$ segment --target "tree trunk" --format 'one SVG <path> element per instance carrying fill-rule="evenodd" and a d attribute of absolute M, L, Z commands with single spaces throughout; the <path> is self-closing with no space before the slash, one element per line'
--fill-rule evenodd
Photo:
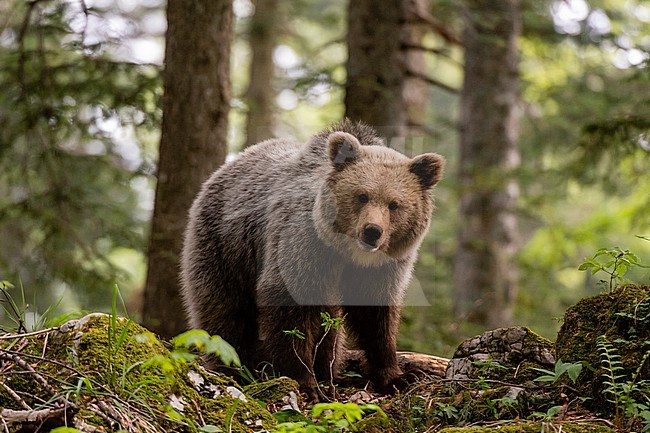
<path fill-rule="evenodd" d="M 203 181 L 225 160 L 226 152 L 227 122 L 230 98 L 230 49 L 232 38 L 232 0 L 169 0 L 167 7 L 168 27 L 166 41 L 162 130 L 155 202 L 149 250 L 147 282 L 145 290 L 142 317 L 145 326 L 163 336 L 170 337 L 184 330 L 186 326 L 178 290 L 179 257 L 188 210 Z"/>
<path fill-rule="evenodd" d="M 404 0 L 350 0 L 348 8 L 348 23 L 347 40 L 348 52 L 346 93 L 345 98 L 346 116 L 353 121 L 362 121 L 372 126 L 389 141 L 394 138 L 406 137 L 408 124 L 406 108 L 403 98 L 403 87 L 406 76 L 406 70 L 402 45 L 402 39 L 406 24 L 406 5 Z"/>
<path fill-rule="evenodd" d="M 273 137 L 275 123 L 274 116 L 275 108 L 274 101 L 276 94 L 274 88 L 274 70 L 273 51 L 276 45 L 278 22 L 278 0 L 255 0 L 255 13 L 251 20 L 249 34 L 249 42 L 252 53 L 248 87 L 246 95 L 248 106 L 248 112 L 246 128 L 246 140 L 245 147 Z"/>
<path fill-rule="evenodd" d="M 403 53 L 407 70 L 407 76 L 403 84 L 402 93 L 407 116 L 406 120 L 410 135 L 426 136 L 426 117 L 430 94 L 429 84 L 420 77 L 426 76 L 426 66 L 425 51 L 406 48 Z M 402 33 L 402 41 L 406 47 L 421 46 L 428 30 L 427 26 L 417 19 L 417 11 L 429 11 L 429 0 L 411 0 L 409 9 L 407 13 L 408 21 Z"/>
<path fill-rule="evenodd" d="M 464 34 L 465 56 L 465 74 L 461 100 L 461 130 L 459 182 L 460 186 L 460 206 L 458 240 L 454 274 L 455 278 L 454 307 L 458 319 L 467 319 L 491 328 L 510 324 L 512 320 L 512 308 L 516 292 L 516 264 L 512 262 L 517 246 L 517 227 L 516 208 L 519 192 L 514 172 L 521 162 L 518 148 L 519 118 L 517 105 L 519 97 L 518 38 L 521 33 L 521 18 L 517 0 L 468 0 L 463 3 L 466 22 Z"/>

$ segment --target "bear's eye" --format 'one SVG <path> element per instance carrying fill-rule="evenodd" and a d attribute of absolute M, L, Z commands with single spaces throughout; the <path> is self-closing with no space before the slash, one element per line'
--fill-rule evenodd
<path fill-rule="evenodd" d="M 398 204 L 395 202 L 391 202 L 388 207 L 389 209 L 389 210 L 393 211 L 397 209 L 398 208 Z"/>
<path fill-rule="evenodd" d="M 359 194 L 358 197 L 358 201 L 361 203 L 367 203 L 369 200 L 368 196 L 365 194 Z"/>

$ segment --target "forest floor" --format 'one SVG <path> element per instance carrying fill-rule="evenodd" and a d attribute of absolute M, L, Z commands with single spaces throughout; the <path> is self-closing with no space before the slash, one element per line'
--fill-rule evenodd
<path fill-rule="evenodd" d="M 324 398 L 315 406 L 303 399 L 294 380 L 284 377 L 261 380 L 239 369 L 235 379 L 220 373 L 209 372 L 200 366 L 199 352 L 218 354 L 227 364 L 237 359 L 230 345 L 201 331 L 192 331 L 176 338 L 172 344 L 162 342 L 149 331 L 126 318 L 97 313 L 50 328 L 28 333 L 0 334 L 0 432 L 104 432 L 115 431 L 138 432 L 343 432 L 350 431 L 389 432 L 462 431 L 479 433 L 495 430 L 506 432 L 649 432 L 650 426 L 650 287 L 629 285 L 582 300 L 567 310 L 556 343 L 545 339 L 524 326 L 492 330 L 461 343 L 451 360 L 421 354 L 399 353 L 403 370 L 419 369 L 419 380 L 392 396 L 375 394 L 360 375 L 362 357 L 353 352 L 341 381 L 336 387 L 322 383 Z"/>

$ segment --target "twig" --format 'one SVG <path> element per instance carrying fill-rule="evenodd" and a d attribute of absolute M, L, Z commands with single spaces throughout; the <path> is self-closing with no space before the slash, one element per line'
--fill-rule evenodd
<path fill-rule="evenodd" d="M 93 433 L 98 432 L 103 432 L 106 430 L 88 424 L 82 420 L 74 420 L 73 424 L 75 428 L 83 432 Z"/>
<path fill-rule="evenodd" d="M 103 410 L 94 403 L 91 403 L 87 404 L 86 409 L 90 410 L 92 412 L 108 424 L 109 427 L 111 427 L 115 424 L 115 420 L 111 419 L 108 415 L 103 412 Z"/>
<path fill-rule="evenodd" d="M 93 385 L 105 392 L 113 399 L 123 405 L 128 406 L 134 411 L 144 416 L 147 415 L 145 411 L 126 402 L 109 389 L 106 385 L 98 381 L 88 377 L 87 373 L 82 372 L 79 370 L 56 360 L 43 358 L 39 356 L 25 353 L 18 353 L 10 350 L 0 349 L 0 359 L 4 358 L 11 360 L 9 356 L 3 356 L 3 352 L 4 352 L 10 355 L 14 354 L 33 359 L 53 364 L 70 371 L 80 377 L 87 377 Z"/>
<path fill-rule="evenodd" d="M 67 407 L 53 409 L 52 408 L 36 410 L 20 410 L 4 409 L 0 410 L 0 416 L 5 422 L 9 422 L 9 425 L 20 423 L 34 423 L 38 422 L 42 423 L 51 419 L 57 419 L 66 420 Z"/>
<path fill-rule="evenodd" d="M 193 399 L 192 402 L 194 404 L 197 415 L 200 422 L 203 426 L 206 424 L 204 418 L 203 418 L 200 406 L 197 401 Z"/>
<path fill-rule="evenodd" d="M 292 348 L 295 355 L 298 359 L 301 364 L 306 368 L 308 372 L 314 379 L 318 393 L 323 397 L 324 397 L 329 400 L 322 391 L 318 383 L 313 367 L 311 368 L 307 366 L 307 365 L 299 355 L 295 346 L 295 339 L 293 339 L 292 342 Z"/>
<path fill-rule="evenodd" d="M 7 392 L 10 396 L 14 398 L 23 409 L 28 410 L 32 410 L 32 409 L 16 392 L 3 382 L 0 382 L 0 384 Z"/>
<path fill-rule="evenodd" d="M 335 333 L 334 342 L 334 347 L 333 356 L 329 364 L 330 387 L 331 387 L 333 394 L 334 399 L 336 399 L 336 389 L 334 384 L 333 369 L 334 364 L 336 360 L 337 352 L 338 352 L 336 349 L 338 341 L 338 338 L 340 334 L 341 333 L 337 332 Z"/>
<path fill-rule="evenodd" d="M 17 333 L 0 335 L 0 340 L 6 340 L 25 337 L 33 336 L 51 332 L 54 331 L 58 331 L 60 327 L 57 327 L 53 328 L 49 328 L 31 332 L 25 333 Z"/>
<path fill-rule="evenodd" d="M 41 355 L 44 359 L 45 357 L 45 355 L 48 344 L 49 338 L 50 333 L 46 333 L 48 334 L 45 334 L 45 340 L 43 344 L 43 349 L 41 353 Z"/>
<path fill-rule="evenodd" d="M 49 384 L 45 378 L 38 373 L 30 364 L 25 361 L 19 356 L 15 354 L 8 353 L 1 349 L 0 350 L 0 358 L 9 359 L 30 373 L 35 380 L 48 391 L 51 395 L 56 396 L 57 394 L 56 390 L 52 387 Z"/>

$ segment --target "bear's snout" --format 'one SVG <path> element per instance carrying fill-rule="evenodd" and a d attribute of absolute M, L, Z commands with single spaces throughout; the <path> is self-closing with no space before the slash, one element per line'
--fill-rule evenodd
<path fill-rule="evenodd" d="M 380 239 L 383 233 L 383 229 L 379 226 L 375 224 L 366 224 L 363 230 L 362 241 L 366 244 L 373 248 L 376 248 L 378 240 Z"/>

